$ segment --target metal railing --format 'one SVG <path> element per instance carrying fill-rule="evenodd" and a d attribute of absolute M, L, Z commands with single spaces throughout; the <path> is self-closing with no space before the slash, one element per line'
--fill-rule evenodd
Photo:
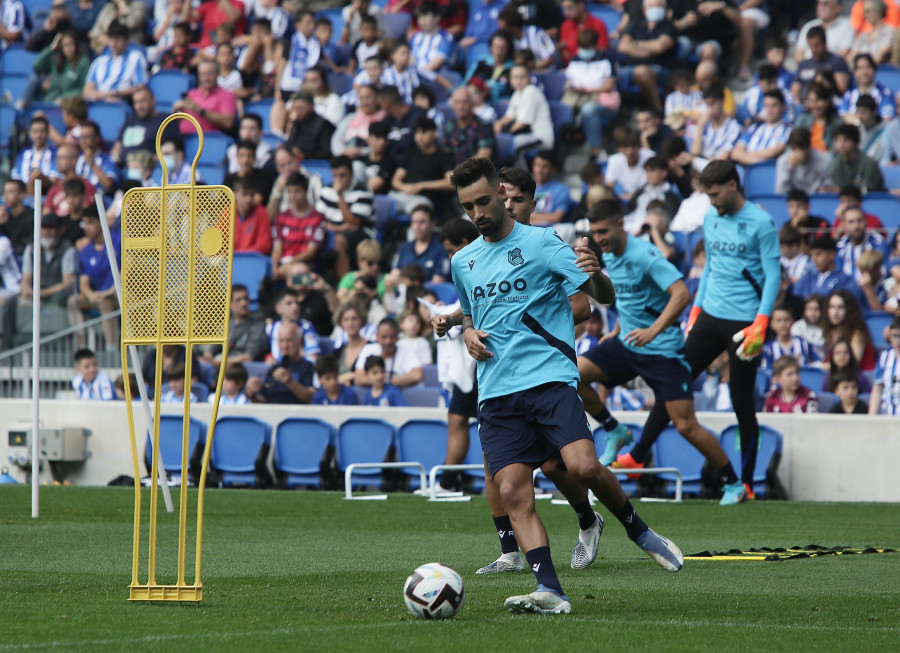
<path fill-rule="evenodd" d="M 90 319 L 80 324 L 42 336 L 40 340 L 40 397 L 48 399 L 56 398 L 58 393 L 71 391 L 71 381 L 74 375 L 73 366 L 74 353 L 80 348 L 89 348 L 97 354 L 99 367 L 115 379 L 121 372 L 120 352 L 118 343 L 114 343 L 109 351 L 101 326 L 105 320 L 120 320 L 120 311 L 116 310 L 106 315 Z M 28 343 L 0 353 L 0 398 L 31 398 L 32 343 Z"/>

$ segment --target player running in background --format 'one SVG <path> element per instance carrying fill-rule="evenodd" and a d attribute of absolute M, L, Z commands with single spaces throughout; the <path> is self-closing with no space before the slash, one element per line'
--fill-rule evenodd
<path fill-rule="evenodd" d="M 769 320 L 781 281 L 780 250 L 778 234 L 772 217 L 757 205 L 747 201 L 741 191 L 737 170 L 733 163 L 713 160 L 701 173 L 699 182 L 711 200 L 712 207 L 704 217 L 703 230 L 706 245 L 707 261 L 686 327 L 685 357 L 691 368 L 692 377 L 696 379 L 724 350 L 729 353 L 730 395 L 740 430 L 743 491 L 737 497 L 738 502 L 754 498 L 752 491 L 758 446 L 758 424 L 754 406 L 754 391 L 760 353 L 765 340 Z M 650 447 L 668 423 L 669 417 L 663 404 L 656 404 L 645 423 L 641 438 L 627 455 L 619 456 L 614 467 L 642 467 Z"/>
<path fill-rule="evenodd" d="M 587 392 L 579 392 L 589 413 L 597 412 L 604 404 L 588 384 L 598 381 L 610 388 L 623 384 L 640 375 L 653 390 L 657 404 L 663 405 L 679 432 L 708 459 L 713 467 L 718 470 L 725 484 L 725 491 L 720 503 L 724 505 L 738 504 L 744 490 L 726 454 L 716 438 L 697 421 L 694 408 L 690 367 L 684 357 L 684 337 L 677 321 L 690 301 L 690 293 L 680 272 L 649 242 L 629 235 L 624 229 L 622 206 L 617 200 L 602 200 L 592 206 L 587 215 L 592 236 L 602 251 L 603 261 L 615 289 L 618 318 L 615 329 L 597 345 L 578 358 L 578 369 L 582 379 L 579 389 L 586 385 Z"/>
<path fill-rule="evenodd" d="M 520 544 L 537 579 L 538 589 L 530 594 L 507 598 L 505 605 L 512 612 L 565 613 L 572 611 L 553 567 L 547 534 L 535 510 L 532 469 L 558 454 L 571 475 L 591 490 L 620 519 L 630 538 L 667 570 L 679 571 L 684 561 L 677 547 L 648 528 L 634 510 L 614 475 L 597 462 L 591 432 L 576 390 L 578 375 L 575 359 L 572 314 L 562 280 L 604 303 L 614 300 L 614 290 L 584 243 L 574 252 L 551 230 L 526 227 L 512 220 L 503 206 L 504 193 L 491 161 L 475 157 L 457 166 L 450 178 L 464 209 L 483 236 L 455 254 L 450 264 L 462 307 L 464 336 L 468 351 L 477 361 L 479 389 L 479 431 L 487 466 L 498 485 Z"/>
<path fill-rule="evenodd" d="M 596 558 L 604 521 L 591 507 L 585 487 L 558 466 L 558 461 L 554 460 L 542 465 L 542 472 L 553 482 L 575 511 L 579 524 L 579 537 L 571 557 L 570 566 L 577 569 L 588 567 Z M 519 545 L 496 483 L 486 468 L 485 473 L 485 492 L 501 546 L 501 555 L 497 560 L 477 570 L 476 574 L 524 571 L 525 567 L 519 552 Z M 536 184 L 531 174 L 521 168 L 503 168 L 499 174 L 499 180 L 505 191 L 504 205 L 509 216 L 518 223 L 528 225 L 536 204 L 534 197 Z M 458 251 L 478 237 L 478 231 L 470 221 L 459 219 L 460 224 L 449 223 L 441 235 L 441 240 L 450 258 Z M 448 464 L 461 463 L 468 449 L 468 424 L 466 419 L 465 428 L 448 430 Z M 590 316 L 590 305 L 586 294 L 571 286 L 566 290 L 576 324 Z M 472 393 L 465 395 L 473 405 L 466 407 L 455 391 L 448 410 L 452 414 L 477 416 L 477 383 Z M 431 324 L 439 337 L 444 335 L 450 327 L 461 323 L 461 310 L 448 317 L 436 316 Z M 451 448 L 456 456 L 452 463 L 450 459 Z M 465 229 L 467 237 L 457 235 Z"/>

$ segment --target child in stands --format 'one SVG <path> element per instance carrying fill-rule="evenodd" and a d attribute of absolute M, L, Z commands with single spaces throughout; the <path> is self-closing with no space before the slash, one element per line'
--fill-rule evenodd
<path fill-rule="evenodd" d="M 815 392 L 802 385 L 800 366 L 796 358 L 792 356 L 783 356 L 774 363 L 774 379 L 778 386 L 765 397 L 763 412 L 786 413 L 818 413 L 818 398 Z"/>
<path fill-rule="evenodd" d="M 839 400 L 829 411 L 832 414 L 868 414 L 868 405 L 858 398 L 859 390 L 857 378 L 852 374 L 845 372 L 837 373 L 833 378 L 835 393 Z"/>
<path fill-rule="evenodd" d="M 359 405 L 358 393 L 348 386 L 341 384 L 338 378 L 338 362 L 334 355 L 326 355 L 320 357 L 316 362 L 316 371 L 321 387 L 317 390 L 312 399 L 312 405 Z"/>

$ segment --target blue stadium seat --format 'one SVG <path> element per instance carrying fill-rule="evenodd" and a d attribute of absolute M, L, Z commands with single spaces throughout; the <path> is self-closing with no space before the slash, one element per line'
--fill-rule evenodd
<path fill-rule="evenodd" d="M 234 253 L 232 279 L 232 284 L 242 284 L 247 286 L 251 309 L 255 310 L 258 306 L 259 291 L 261 282 L 272 273 L 272 265 L 271 258 L 255 252 Z"/>
<path fill-rule="evenodd" d="M 396 213 L 396 203 L 394 199 L 386 195 L 375 194 L 374 199 L 375 227 L 379 233 L 383 230 L 388 221 L 394 218 Z"/>
<path fill-rule="evenodd" d="M 330 160 L 309 159 L 305 159 L 300 163 L 307 171 L 310 175 L 317 174 L 321 177 L 322 183 L 327 186 L 331 185 L 333 180 Z"/>
<path fill-rule="evenodd" d="M 478 425 L 477 421 L 471 421 L 469 428 L 469 447 L 465 458 L 463 464 L 483 464 L 484 462 L 478 430 Z M 476 492 L 481 492 L 485 486 L 483 470 L 466 470 L 463 475 L 472 478 L 473 488 Z"/>
<path fill-rule="evenodd" d="M 508 164 L 515 155 L 514 139 L 513 135 L 505 132 L 495 134 L 495 144 L 498 167 L 502 167 Z"/>
<path fill-rule="evenodd" d="M 476 42 L 465 50 L 465 65 L 467 73 L 471 69 L 472 65 L 481 57 L 490 53 L 489 46 L 487 42 Z"/>
<path fill-rule="evenodd" d="M 835 404 L 837 404 L 839 400 L 835 394 L 827 391 L 817 392 L 819 401 L 818 410 L 819 413 L 827 414 Z"/>
<path fill-rule="evenodd" d="M 18 75 L 28 77 L 34 75 L 33 63 L 39 56 L 37 52 L 31 52 L 27 50 L 20 44 L 11 45 L 4 51 L 0 60 L 0 70 L 3 76 L 12 75 Z"/>
<path fill-rule="evenodd" d="M 448 282 L 444 282 L 442 283 L 428 283 L 424 284 L 425 288 L 435 293 L 440 301 L 447 305 L 455 303 L 458 299 L 455 284 Z"/>
<path fill-rule="evenodd" d="M 564 71 L 559 70 L 555 70 L 537 74 L 538 81 L 543 88 L 544 94 L 549 101 L 556 101 L 560 100 L 565 90 L 566 82 L 566 76 Z"/>
<path fill-rule="evenodd" d="M 286 139 L 283 137 L 273 133 L 263 133 L 262 140 L 274 151 L 281 144 L 285 143 Z"/>
<path fill-rule="evenodd" d="M 754 493 L 761 496 L 765 494 L 765 483 L 767 475 L 767 470 L 774 454 L 781 454 L 783 438 L 781 434 L 773 428 L 760 424 L 757 458 L 753 480 L 753 489 Z M 737 474 L 740 475 L 743 466 L 740 447 L 739 426 L 735 424 L 724 429 L 721 434 L 720 442 Z"/>
<path fill-rule="evenodd" d="M 895 189 L 900 188 L 900 165 L 893 165 L 889 166 L 881 166 L 880 168 L 886 189 Z"/>
<path fill-rule="evenodd" d="M 775 193 L 775 178 L 776 174 L 775 161 L 771 161 L 758 164 L 744 168 L 746 171 L 744 184 L 746 196 L 751 196 L 769 194 Z"/>
<path fill-rule="evenodd" d="M 0 76 L 0 95 L 4 95 L 8 92 L 12 98 L 19 98 L 23 97 L 26 86 L 30 78 L 30 75 L 11 75 L 4 74 Z"/>
<path fill-rule="evenodd" d="M 263 132 L 271 132 L 271 127 L 270 116 L 272 107 L 274 100 L 270 98 L 265 98 L 246 104 L 244 108 L 244 115 L 249 114 L 255 114 L 261 118 L 263 125 Z"/>
<path fill-rule="evenodd" d="M 202 360 L 200 360 L 200 380 L 206 385 L 208 389 L 214 389 L 216 382 L 215 373 L 215 369 L 212 364 Z"/>
<path fill-rule="evenodd" d="M 200 159 L 200 163 L 219 166 L 221 169 L 226 156 L 227 148 L 234 143 L 233 139 L 228 135 L 218 132 L 204 132 L 203 149 Z M 184 137 L 185 155 L 185 160 L 190 163 L 196 155 L 199 143 L 199 137 L 195 134 L 189 134 Z"/>
<path fill-rule="evenodd" d="M 587 7 L 589 13 L 593 16 L 603 21 L 607 28 L 609 34 L 616 30 L 622 17 L 622 12 L 609 5 L 593 4 L 588 4 Z"/>
<path fill-rule="evenodd" d="M 338 432 L 336 444 L 338 469 L 342 472 L 352 463 L 376 463 L 384 461 L 395 438 L 395 428 L 389 423 L 379 419 L 352 418 L 343 422 Z M 380 484 L 381 469 L 362 469 L 355 472 L 351 479 L 351 484 L 355 486 Z"/>
<path fill-rule="evenodd" d="M 17 111 L 12 105 L 6 104 L 0 104 L 0 150 L 4 156 L 9 156 L 11 141 L 11 133 L 17 119 Z"/>
<path fill-rule="evenodd" d="M 101 135 L 104 142 L 108 144 L 114 143 L 118 137 L 120 129 L 128 117 L 132 112 L 131 108 L 125 103 L 108 102 L 93 102 L 88 104 L 88 115 L 89 119 L 97 123 L 100 128 Z"/>
<path fill-rule="evenodd" d="M 335 349 L 334 341 L 329 337 L 320 337 L 319 343 L 320 349 L 319 355 L 322 356 L 330 355 L 334 353 Z"/>
<path fill-rule="evenodd" d="M 52 0 L 24 0 L 23 4 L 24 4 L 26 11 L 34 23 L 35 17 L 39 14 L 43 15 L 48 14 L 52 4 Z"/>
<path fill-rule="evenodd" d="M 447 449 L 448 424 L 443 420 L 435 420 L 415 419 L 407 422 L 401 426 L 398 432 L 397 453 L 398 462 L 420 462 L 424 467 L 427 474 L 432 467 L 444 463 Z M 420 485 L 420 477 L 417 469 L 411 467 L 400 470 L 403 474 L 409 478 L 411 488 L 416 490 Z"/>
<path fill-rule="evenodd" d="M 261 361 L 244 361 L 242 364 L 247 371 L 249 377 L 256 377 L 261 379 L 265 377 L 270 366 L 266 363 Z"/>
<path fill-rule="evenodd" d="M 706 458 L 698 450 L 685 440 L 675 428 L 670 425 L 664 429 L 653 446 L 654 452 L 655 466 L 662 467 L 675 467 L 680 471 L 683 481 L 683 494 L 699 494 L 701 487 L 702 469 Z M 674 494 L 674 485 L 676 478 L 674 474 L 659 474 L 660 478 L 668 482 L 667 493 Z"/>
<path fill-rule="evenodd" d="M 900 92 L 900 69 L 892 65 L 882 64 L 877 68 L 875 77 L 878 82 L 888 87 L 895 94 Z"/>
<path fill-rule="evenodd" d="M 198 176 L 201 176 L 208 185 L 220 185 L 223 183 L 226 171 L 225 166 L 221 164 L 205 163 L 199 163 L 197 167 Z"/>
<path fill-rule="evenodd" d="M 555 131 L 558 137 L 561 130 L 570 121 L 570 107 L 562 102 L 552 100 L 548 102 L 551 116 Z"/>
<path fill-rule="evenodd" d="M 750 201 L 759 205 L 771 214 L 775 221 L 776 226 L 780 227 L 789 222 L 789 217 L 787 209 L 787 202 L 786 195 L 769 193 L 770 194 L 747 194 Z"/>
<path fill-rule="evenodd" d="M 49 122 L 59 133 L 64 134 L 67 130 L 62 114 L 61 108 L 54 103 L 38 102 L 31 102 L 26 109 L 21 123 L 26 130 L 31 117 L 38 111 L 42 111 Z"/>
<path fill-rule="evenodd" d="M 389 13 L 381 14 L 384 20 L 387 33 L 382 36 L 394 39 L 406 39 L 406 33 L 410 26 L 412 15 L 405 12 L 397 12 L 395 13 Z"/>
<path fill-rule="evenodd" d="M 802 366 L 800 370 L 802 384 L 817 393 L 822 391 L 827 376 L 827 372 L 821 368 L 813 366 Z"/>
<path fill-rule="evenodd" d="M 340 40 L 344 27 L 344 22 L 342 14 L 342 7 L 324 9 L 316 12 L 315 16 L 317 20 L 320 18 L 328 18 L 331 22 L 333 30 L 332 34 L 331 43 L 337 45 Z"/>
<path fill-rule="evenodd" d="M 835 211 L 839 203 L 837 193 L 821 193 L 810 196 L 810 215 L 820 217 L 829 222 L 829 224 L 833 223 L 835 218 Z"/>
<path fill-rule="evenodd" d="M 177 70 L 161 70 L 148 78 L 147 85 L 155 97 L 157 104 L 170 106 L 181 99 L 183 94 L 196 86 L 196 80 L 194 76 Z"/>
<path fill-rule="evenodd" d="M 889 193 L 883 192 L 870 192 L 864 196 L 862 210 L 874 215 L 879 218 L 887 230 L 896 230 L 900 225 L 900 199 Z"/>
<path fill-rule="evenodd" d="M 423 382 L 425 386 L 435 388 L 439 387 L 438 368 L 437 363 L 434 363 L 423 366 Z"/>
<path fill-rule="evenodd" d="M 159 444 L 162 457 L 162 463 L 167 475 L 171 478 L 180 478 L 181 474 L 183 435 L 183 419 L 181 415 L 160 415 L 160 427 Z M 193 455 L 196 447 L 206 441 L 207 426 L 198 419 L 191 417 L 189 421 L 188 460 Z M 151 435 L 148 431 L 145 455 L 145 464 L 149 473 L 152 463 L 153 452 Z"/>
<path fill-rule="evenodd" d="M 288 488 L 293 488 L 299 485 L 315 487 L 320 486 L 320 463 L 329 445 L 334 443 L 335 435 L 335 427 L 321 420 L 314 418 L 293 417 L 284 419 L 277 427 L 275 436 L 273 463 L 274 468 L 279 474 Z"/>
<path fill-rule="evenodd" d="M 247 485 L 255 487 L 259 483 L 269 479 L 257 478 L 257 461 L 264 458 L 271 444 L 271 426 L 255 418 L 247 417 L 228 416 L 219 418 L 216 424 L 212 444 L 210 467 L 220 473 L 222 486 Z"/>
<path fill-rule="evenodd" d="M 403 390 L 403 395 L 406 400 L 408 405 L 412 407 L 442 407 L 442 396 L 439 388 L 431 387 L 411 387 Z"/>
<path fill-rule="evenodd" d="M 891 344 L 884 336 L 884 329 L 889 326 L 893 319 L 893 314 L 883 311 L 873 311 L 866 313 L 865 320 L 871 336 L 873 346 L 879 350 L 890 348 Z"/>
<path fill-rule="evenodd" d="M 343 73 L 335 73 L 333 72 L 328 74 L 328 81 L 332 91 L 340 97 L 351 90 L 353 78 L 351 75 Z"/>

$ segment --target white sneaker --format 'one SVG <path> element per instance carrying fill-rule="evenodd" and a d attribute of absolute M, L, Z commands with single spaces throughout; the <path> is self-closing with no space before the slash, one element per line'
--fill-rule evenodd
<path fill-rule="evenodd" d="M 567 598 L 549 590 L 543 591 L 539 589 L 529 594 L 509 597 L 503 604 L 510 612 L 517 613 L 558 614 L 571 614 L 571 605 Z"/>
<path fill-rule="evenodd" d="M 661 566 L 668 571 L 673 572 L 679 571 L 683 565 L 683 555 L 679 548 L 673 543 L 666 538 L 657 534 L 653 531 L 648 529 L 637 541 L 637 545 L 642 549 Z"/>
<path fill-rule="evenodd" d="M 602 533 L 604 525 L 603 519 L 598 513 L 594 512 L 596 519 L 595 523 L 587 529 L 580 530 L 577 543 L 573 551 L 570 564 L 573 569 L 582 569 L 586 568 L 592 564 L 596 558 L 598 553 L 599 539 Z"/>
<path fill-rule="evenodd" d="M 488 565 L 477 570 L 475 574 L 486 574 L 508 572 L 520 572 L 525 570 L 525 566 L 520 553 L 518 551 L 511 553 L 503 554 L 496 560 Z"/>

